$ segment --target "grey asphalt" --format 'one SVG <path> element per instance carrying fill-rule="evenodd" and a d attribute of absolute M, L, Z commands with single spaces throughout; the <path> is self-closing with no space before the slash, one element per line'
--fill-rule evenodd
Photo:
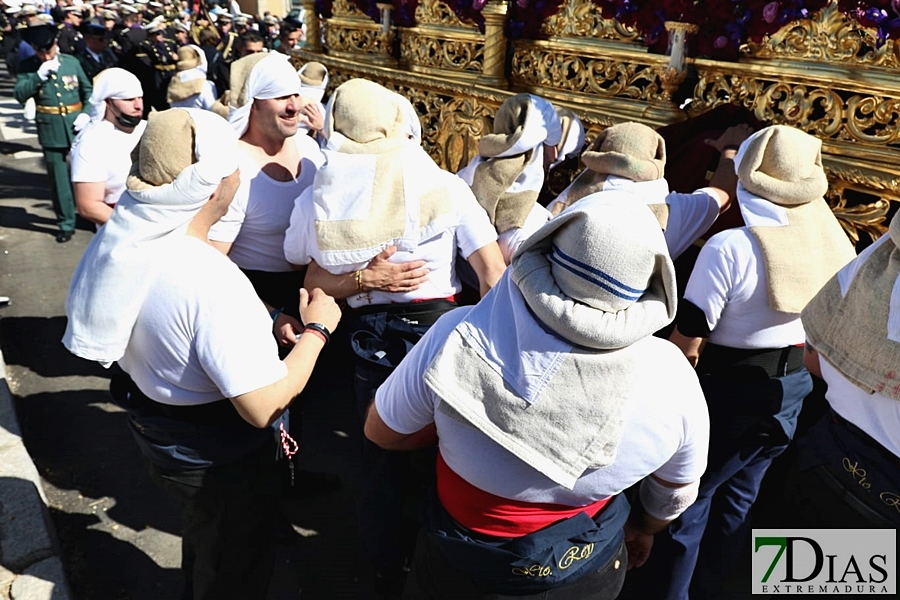
<path fill-rule="evenodd" d="M 0 344 L 6 364 L 6 377 L 0 384 L 0 599 L 12 598 L 100 600 L 121 599 L 146 600 L 177 598 L 180 594 L 180 523 L 176 504 L 151 482 L 121 411 L 108 396 L 108 373 L 101 367 L 70 355 L 59 342 L 65 328 L 64 303 L 70 275 L 93 234 L 88 223 L 80 223 L 72 242 L 58 245 L 45 172 L 35 137 L 27 135 L 24 121 L 10 113 L 12 83 L 3 71 L 0 75 L 0 222 L 0 296 L 11 297 L 11 303 L 0 308 Z M 328 368 L 318 369 L 305 397 L 300 460 L 305 468 L 339 474 L 344 485 L 336 492 L 284 500 L 281 507 L 294 529 L 280 544 L 269 599 L 309 598 L 320 599 L 367 598 L 371 574 L 361 554 L 354 509 L 360 437 L 346 357 L 331 355 Z M 111 311 L 117 299 L 109 298 Z"/>

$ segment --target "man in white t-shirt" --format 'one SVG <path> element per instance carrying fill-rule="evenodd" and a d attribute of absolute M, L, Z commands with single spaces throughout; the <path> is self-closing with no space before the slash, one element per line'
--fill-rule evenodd
<path fill-rule="evenodd" d="M 887 232 L 836 274 L 805 307 L 801 316 L 806 338 L 804 363 L 809 371 L 827 382 L 825 394 L 829 410 L 798 441 L 797 469 L 789 484 L 789 525 L 806 528 L 897 528 L 900 524 L 896 492 L 900 487 L 900 384 L 898 377 L 900 326 L 900 289 L 897 266 L 900 255 L 900 219 L 895 214 Z"/>
<path fill-rule="evenodd" d="M 436 492 L 429 500 L 405 596 L 411 598 L 616 598 L 625 577 L 625 545 L 628 567 L 641 566 L 651 549 L 654 534 L 691 505 L 706 463 L 708 419 L 698 379 L 673 345 L 651 335 L 675 316 L 676 294 L 674 270 L 659 228 L 650 211 L 623 193 L 596 194 L 545 225 L 524 242 L 500 283 L 476 306 L 456 309 L 437 322 L 376 393 L 365 427 L 367 437 L 388 450 L 408 450 L 439 443 Z M 622 491 L 640 481 L 640 504 L 630 512 Z"/>
<path fill-rule="evenodd" d="M 119 198 L 125 190 L 127 177 L 132 164 L 131 154 L 141 139 L 146 123 L 141 117 L 143 109 L 143 93 L 139 79 L 129 72 L 115 67 L 103 71 L 96 77 L 90 99 L 91 114 L 89 123 L 83 127 L 73 143 L 69 156 L 76 207 L 80 215 L 100 226 L 108 220 Z"/>
<path fill-rule="evenodd" d="M 69 320 L 63 343 L 73 354 L 108 365 L 117 360 L 124 373 L 115 374 L 110 387 L 114 398 L 127 411 L 132 431 L 156 483 L 174 495 L 183 508 L 184 525 L 182 564 L 186 588 L 183 598 L 265 598 L 274 564 L 273 515 L 277 512 L 276 437 L 281 416 L 306 383 L 319 354 L 339 320 L 341 312 L 332 298 L 317 290 L 297 296 L 306 326 L 290 353 L 281 361 L 270 331 L 270 320 L 249 283 L 236 266 L 208 243 L 208 230 L 227 210 L 239 183 L 236 136 L 223 120 L 208 111 L 178 108 L 151 114 L 139 151 L 138 163 L 117 209 L 88 247 L 73 276 L 66 307 Z M 109 311 L 110 298 L 116 298 L 116 311 Z"/>
<path fill-rule="evenodd" d="M 750 513 L 767 469 L 793 438 L 804 397 L 812 390 L 812 379 L 803 365 L 804 330 L 799 316 L 803 308 L 827 280 L 855 256 L 853 248 L 823 197 L 829 186 L 822 164 L 821 140 L 792 127 L 778 125 L 764 128 L 743 141 L 733 158 L 738 181 L 736 194 L 745 226 L 720 232 L 710 238 L 702 248 L 680 304 L 675 329 L 670 338 L 697 369 L 709 408 L 711 425 L 709 466 L 702 479 L 697 502 L 657 538 L 657 550 L 638 580 L 639 596 L 669 600 L 721 598 L 722 586 L 737 562 L 750 528 Z"/>
<path fill-rule="evenodd" d="M 245 272 L 270 312 L 276 337 L 281 345 L 289 348 L 302 327 L 294 307 L 297 292 L 304 282 L 305 270 L 294 269 L 284 256 L 284 239 L 295 200 L 312 184 L 316 171 L 325 160 L 316 143 L 301 127 L 306 118 L 302 113 L 301 81 L 285 55 L 259 53 L 242 58 L 232 64 L 230 122 L 239 135 L 241 185 L 227 215 L 210 231 L 210 240 Z M 387 254 L 375 257 L 367 269 L 364 280 L 373 282 L 372 286 L 414 285 L 425 276 L 420 263 L 396 265 L 387 261 Z"/>
<path fill-rule="evenodd" d="M 347 323 L 353 352 L 357 408 L 362 418 L 377 387 L 440 314 L 455 306 L 455 297 L 462 289 L 454 269 L 458 251 L 476 269 L 482 293 L 487 293 L 505 269 L 493 226 L 463 180 L 439 168 L 410 134 L 410 121 L 398 95 L 373 82 L 355 78 L 339 86 L 331 97 L 326 123 L 326 166 L 318 171 L 314 183 L 295 202 L 284 244 L 285 258 L 293 264 L 310 266 L 305 282 L 346 300 L 353 313 Z M 363 445 L 359 519 L 364 548 L 387 591 L 400 585 L 405 560 L 415 534 L 414 528 L 406 536 L 404 506 L 414 505 L 416 476 L 407 456 L 382 451 L 368 442 Z M 369 283 L 366 272 L 371 256 L 392 252 L 389 262 L 416 261 L 427 269 L 427 281 L 380 290 Z"/>
<path fill-rule="evenodd" d="M 730 158 L 740 143 L 751 134 L 749 127 L 744 125 L 729 128 L 719 138 L 707 142 L 728 156 L 721 158 L 708 186 L 690 193 L 670 192 L 668 183 L 664 176 L 666 161 L 666 142 L 658 133 L 647 126 L 636 122 L 627 122 L 612 126 L 599 134 L 581 157 L 587 168 L 547 207 L 553 215 L 558 214 L 584 197 L 600 191 L 618 190 L 630 192 L 649 206 L 657 217 L 663 230 L 672 258 L 676 259 L 695 241 L 706 232 L 734 197 L 734 189 L 737 181 Z"/>

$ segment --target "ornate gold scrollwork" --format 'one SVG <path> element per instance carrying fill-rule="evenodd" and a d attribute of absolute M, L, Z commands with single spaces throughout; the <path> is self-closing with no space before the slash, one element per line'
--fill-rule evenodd
<path fill-rule="evenodd" d="M 760 44 L 749 44 L 743 49 L 745 54 L 755 58 L 771 59 L 775 58 L 806 59 L 828 63 L 841 63 L 879 67 L 900 68 L 900 57 L 897 52 L 900 47 L 895 40 L 889 40 L 879 48 L 874 30 L 862 26 L 839 11 L 836 3 L 832 3 L 821 11 L 817 17 L 797 21 L 787 25 Z"/>
<path fill-rule="evenodd" d="M 839 81 L 821 82 L 815 85 L 798 81 L 786 75 L 779 79 L 762 77 L 754 72 L 744 73 L 702 69 L 694 92 L 695 99 L 690 108 L 692 113 L 699 114 L 720 104 L 729 103 L 742 105 L 750 110 L 763 122 L 792 125 L 825 139 L 835 139 L 874 145 L 900 145 L 900 91 L 894 96 L 842 89 Z"/>
<path fill-rule="evenodd" d="M 368 55 L 377 62 L 385 64 L 393 63 L 395 59 L 391 55 L 394 34 L 393 30 L 383 34 L 380 24 L 374 22 L 349 0 L 335 0 L 333 7 L 333 17 L 323 20 L 324 43 L 329 53 L 338 56 L 350 57 L 361 54 Z"/>
<path fill-rule="evenodd" d="M 346 0 L 335 0 L 335 18 L 325 23 L 329 55 L 309 55 L 305 60 L 322 60 L 332 71 L 332 87 L 352 76 L 367 77 L 400 91 L 412 101 L 423 121 L 423 145 L 440 166 L 455 172 L 477 153 L 477 140 L 488 131 L 496 109 L 512 92 L 529 90 L 576 111 L 589 131 L 588 138 L 617 121 L 638 120 L 655 127 L 681 119 L 685 114 L 672 103 L 660 79 L 667 57 L 647 53 L 635 32 L 603 18 L 592 0 L 565 0 L 558 14 L 546 20 L 543 31 L 550 39 L 514 41 L 509 93 L 503 76 L 472 83 L 486 65 L 485 55 L 505 56 L 506 42 L 502 36 L 485 39 L 474 27 L 463 24 L 441 0 L 422 0 L 417 10 L 417 28 L 398 28 L 403 68 L 391 68 L 378 57 L 386 54 L 377 27 Z M 886 229 L 885 219 L 892 203 L 900 200 L 900 45 L 891 40 L 878 49 L 874 30 L 863 27 L 831 6 L 810 18 L 791 23 L 760 44 L 747 44 L 740 61 L 732 63 L 700 59 L 689 59 L 697 78 L 688 114 L 696 115 L 726 102 L 747 107 L 765 124 L 790 124 L 823 139 L 823 159 L 831 186 L 827 198 L 851 239 L 880 236 Z M 577 161 L 570 161 L 549 182 L 557 193 L 581 170 Z"/>
<path fill-rule="evenodd" d="M 512 63 L 512 76 L 514 81 L 527 85 L 550 87 L 580 94 L 611 96 L 648 101 L 662 100 L 658 66 L 623 59 L 594 57 L 567 52 L 535 42 L 517 43 Z"/>
<path fill-rule="evenodd" d="M 416 22 L 419 26 L 428 25 L 433 25 L 457 27 L 467 29 L 476 29 L 472 26 L 462 22 L 452 9 L 440 0 L 423 0 L 418 5 L 415 12 Z"/>
<path fill-rule="evenodd" d="M 628 42 L 640 42 L 640 33 L 632 28 L 627 27 L 612 19 L 605 19 L 602 15 L 599 7 L 591 0 L 566 0 L 558 13 L 548 18 L 543 24 L 542 33 L 549 36 L 579 37 L 597 40 L 601 39 Z"/>
<path fill-rule="evenodd" d="M 401 56 L 410 67 L 417 66 L 458 71 L 476 76 L 481 73 L 483 61 L 483 43 L 473 40 L 440 39 L 426 32 L 421 32 L 414 29 L 409 29 L 404 31 L 401 37 Z"/>

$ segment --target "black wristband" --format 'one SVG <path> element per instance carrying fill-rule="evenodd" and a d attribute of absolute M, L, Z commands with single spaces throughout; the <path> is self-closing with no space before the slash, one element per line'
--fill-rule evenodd
<path fill-rule="evenodd" d="M 326 346 L 330 341 L 331 333 L 325 326 L 320 323 L 308 323 L 304 325 L 304 330 L 312 330 L 318 332 L 324 336 Z"/>

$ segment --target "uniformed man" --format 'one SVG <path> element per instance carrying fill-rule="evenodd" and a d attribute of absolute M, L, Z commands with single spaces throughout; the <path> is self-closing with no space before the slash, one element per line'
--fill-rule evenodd
<path fill-rule="evenodd" d="M 121 11 L 123 28 L 115 39 L 117 45 L 120 50 L 120 60 L 134 51 L 140 43 L 146 40 L 147 36 L 147 32 L 141 27 L 141 17 L 139 12 L 135 7 L 128 5 L 123 5 Z"/>
<path fill-rule="evenodd" d="M 57 242 L 65 243 L 73 237 L 75 226 L 75 205 L 66 158 L 74 137 L 74 123 L 77 117 L 85 112 L 85 106 L 92 92 L 92 85 L 75 57 L 59 54 L 55 27 L 46 24 L 27 28 L 22 38 L 35 49 L 35 55 L 20 63 L 14 93 L 16 100 L 23 104 L 30 98 L 34 98 L 36 103 L 36 125 L 48 172 L 51 196 L 60 231 L 56 235 Z"/>
<path fill-rule="evenodd" d="M 151 109 L 167 110 L 166 93 L 169 81 L 175 73 L 178 60 L 177 48 L 172 41 L 164 39 L 165 25 L 162 19 L 157 19 L 146 26 L 147 39 L 138 46 L 135 55 L 136 61 L 143 66 L 136 74 L 141 81 L 145 94 L 145 118 Z"/>
<path fill-rule="evenodd" d="M 225 13 L 218 16 L 216 24 L 221 40 L 216 48 L 221 55 L 224 62 L 230 62 L 234 57 L 234 46 L 237 36 L 232 29 L 233 25 L 232 18 L 229 14 Z"/>
<path fill-rule="evenodd" d="M 82 23 L 83 16 L 81 7 L 73 6 L 69 6 L 64 9 L 64 16 L 57 42 L 60 52 L 71 55 L 75 55 L 77 51 L 83 49 L 85 45 L 84 37 L 79 30 Z"/>
<path fill-rule="evenodd" d="M 106 27 L 102 19 L 95 17 L 83 24 L 82 28 L 85 44 L 85 48 L 75 54 L 87 77 L 92 81 L 102 70 L 118 65 L 118 59 L 114 53 L 109 47 L 110 32 Z"/>

